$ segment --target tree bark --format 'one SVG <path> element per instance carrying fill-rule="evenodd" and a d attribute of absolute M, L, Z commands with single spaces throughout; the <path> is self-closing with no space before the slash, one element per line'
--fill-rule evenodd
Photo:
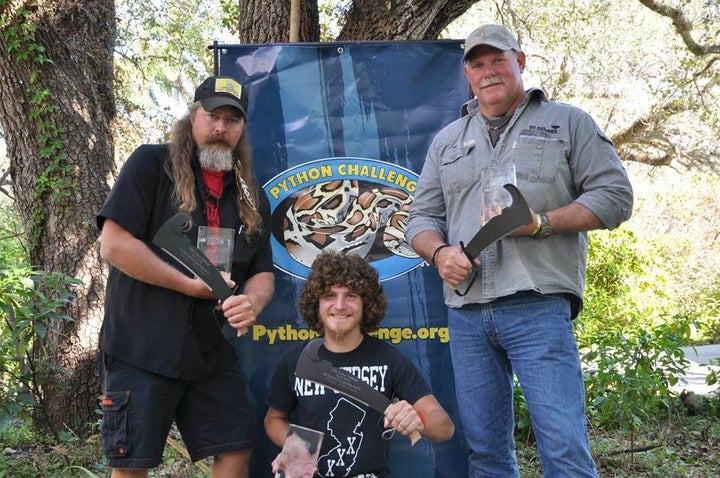
<path fill-rule="evenodd" d="M 112 133 L 115 117 L 112 58 L 115 36 L 115 6 L 113 0 L 41 0 L 26 3 L 14 12 L 5 0 L 0 5 L 4 11 L 3 30 L 8 32 L 26 25 L 32 33 L 28 36 L 0 36 L 0 124 L 5 131 L 16 205 L 25 226 L 31 263 L 49 271 L 59 271 L 82 280 L 83 284 L 73 291 L 74 300 L 64 312 L 74 318 L 74 322 L 64 324 L 59 332 L 49 337 L 50 343 L 44 351 L 52 361 L 68 370 L 70 375 L 61 378 L 63 386 L 45 385 L 42 391 L 48 414 L 36 413 L 37 423 L 55 432 L 67 426 L 77 433 L 84 433 L 97 418 L 99 388 L 96 371 L 97 338 L 102 315 L 106 269 L 100 261 L 95 218 L 109 191 L 108 182 L 114 172 L 114 145 Z M 48 93 L 39 101 L 38 91 Z"/>
<path fill-rule="evenodd" d="M 288 43 L 290 36 L 290 0 L 239 0 L 239 43 Z M 318 6 L 317 0 L 300 0 L 299 42 L 319 42 L 320 34 Z"/>
<path fill-rule="evenodd" d="M 470 8 L 477 0 L 446 0 L 428 1 L 406 0 L 366 0 L 362 1 L 354 1 L 346 16 L 346 22 L 339 35 L 337 40 L 428 40 L 437 39 L 444 28 Z"/>
<path fill-rule="evenodd" d="M 677 9 L 667 5 L 662 2 L 657 2 L 653 0 L 639 0 L 639 2 L 649 9 L 658 14 L 666 17 L 671 20 L 676 31 L 686 46 L 694 55 L 701 56 L 720 53 L 720 45 L 715 43 L 701 44 L 697 42 L 693 36 L 693 21 L 698 21 L 685 15 L 681 9 Z"/>
<path fill-rule="evenodd" d="M 465 12 L 479 0 L 444 0 L 428 1 L 406 0 L 364 0 L 351 2 L 345 17 L 344 25 L 337 39 L 341 41 L 352 40 L 424 40 L 437 39 L 446 26 Z M 290 2 L 286 0 L 239 0 L 239 42 L 244 43 L 268 43 L 289 41 L 290 14 Z M 300 42 L 314 42 L 319 41 L 320 32 L 317 0 L 301 0 Z"/>

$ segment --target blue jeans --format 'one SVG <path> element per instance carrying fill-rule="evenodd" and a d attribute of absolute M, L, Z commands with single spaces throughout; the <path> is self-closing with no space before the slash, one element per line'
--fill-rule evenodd
<path fill-rule="evenodd" d="M 451 351 L 459 410 L 465 437 L 471 451 L 469 461 L 471 477 L 520 477 L 514 448 L 513 373 L 518 377 L 529 411 L 545 477 L 598 477 L 595 464 L 591 456 L 586 427 L 584 385 L 570 314 L 570 301 L 562 296 L 521 292 L 489 303 L 468 305 L 448 312 Z"/>

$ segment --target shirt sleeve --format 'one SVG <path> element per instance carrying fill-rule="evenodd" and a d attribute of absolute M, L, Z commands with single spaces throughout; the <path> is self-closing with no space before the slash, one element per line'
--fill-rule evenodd
<path fill-rule="evenodd" d="M 629 218 L 633 207 L 633 190 L 626 171 L 613 144 L 602 131 L 590 115 L 576 109 L 576 115 L 572 154 L 569 160 L 573 175 L 575 187 L 579 194 L 576 200 L 596 215 L 606 228 L 613 229 Z"/>
<path fill-rule="evenodd" d="M 436 148 L 440 138 L 436 137 L 429 149 L 424 162 L 408 218 L 405 236 L 408 243 L 412 244 L 414 237 L 424 231 L 433 230 L 445 237 L 446 233 L 446 208 L 441 180 L 439 167 L 440 155 Z"/>
<path fill-rule="evenodd" d="M 105 219 L 111 219 L 137 238 L 146 240 L 147 225 L 151 216 L 159 183 L 162 166 L 162 160 L 155 150 L 160 146 L 143 145 L 134 151 L 123 166 L 107 199 L 96 218 L 98 228 L 102 229 Z"/>
<path fill-rule="evenodd" d="M 294 350 L 290 350 L 281 357 L 270 384 L 266 397 L 266 403 L 268 406 L 283 412 L 291 413 L 297 407 L 297 397 L 295 394 L 293 385 L 294 381 L 294 370 L 297 360 L 291 360 L 291 354 Z"/>
<path fill-rule="evenodd" d="M 393 357 L 392 365 L 395 395 L 400 399 L 405 400 L 411 404 L 415 403 L 419 399 L 432 393 L 432 389 L 414 364 L 404 355 L 397 349 Z"/>

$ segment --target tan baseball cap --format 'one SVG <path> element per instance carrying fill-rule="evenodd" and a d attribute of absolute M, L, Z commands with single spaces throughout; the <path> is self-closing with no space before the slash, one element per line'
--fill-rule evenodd
<path fill-rule="evenodd" d="M 465 41 L 463 61 L 465 61 L 470 51 L 474 48 L 481 45 L 488 45 L 501 50 L 508 50 L 521 51 L 520 47 L 515 37 L 505 26 L 497 24 L 487 24 L 478 28 L 469 34 Z"/>

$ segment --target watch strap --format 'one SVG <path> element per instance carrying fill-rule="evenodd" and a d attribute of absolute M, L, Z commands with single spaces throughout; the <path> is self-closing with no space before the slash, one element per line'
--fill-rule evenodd
<path fill-rule="evenodd" d="M 537 213 L 540 219 L 540 228 L 537 233 L 531 236 L 537 239 L 544 239 L 552 234 L 552 227 L 550 223 L 549 219 L 546 213 Z"/>

